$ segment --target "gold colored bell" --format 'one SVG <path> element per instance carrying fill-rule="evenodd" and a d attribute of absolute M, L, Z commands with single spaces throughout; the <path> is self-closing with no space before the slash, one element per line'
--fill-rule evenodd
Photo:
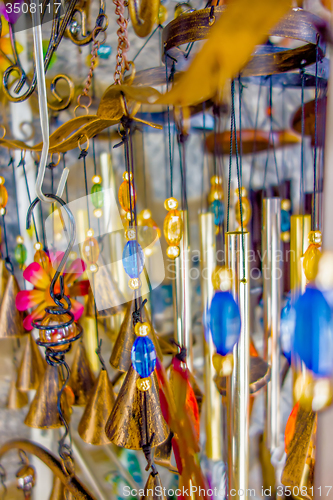
<path fill-rule="evenodd" d="M 10 275 L 2 301 L 0 311 L 0 339 L 9 338 L 13 338 L 22 336 L 26 333 L 23 326 L 23 313 L 17 310 L 15 302 L 16 296 L 20 289 L 16 279 L 14 275 Z"/>
<path fill-rule="evenodd" d="M 18 390 L 16 386 L 16 376 L 14 376 L 11 382 L 9 391 L 8 396 L 6 407 L 11 410 L 17 410 L 22 408 L 27 405 L 29 401 L 28 399 L 28 395 L 25 393 Z"/>
<path fill-rule="evenodd" d="M 115 402 L 115 398 L 112 385 L 109 379 L 107 371 L 105 369 L 101 369 L 99 376 L 87 404 L 78 427 L 78 433 L 85 442 L 94 445 L 105 445 L 110 443 L 105 433 L 105 427 Z"/>
<path fill-rule="evenodd" d="M 74 402 L 74 406 L 85 406 L 89 399 L 90 395 L 95 383 L 95 377 L 91 370 L 84 345 L 82 341 L 79 341 L 77 346 L 71 370 L 71 375 L 68 384 L 72 390 L 75 398 Z"/>
<path fill-rule="evenodd" d="M 127 307 L 123 321 L 121 325 L 120 330 L 112 351 L 110 359 L 110 364 L 116 369 L 120 371 L 128 371 L 131 365 L 131 352 L 136 336 L 133 325 L 133 317 L 132 315 L 135 309 L 135 299 L 127 303 Z M 148 336 L 154 344 L 157 355 L 161 361 L 163 358 L 159 343 L 152 325 L 148 316 L 147 310 L 144 306 L 142 316 L 143 321 L 149 321 L 151 328 L 151 330 Z"/>
<path fill-rule="evenodd" d="M 5 265 L 5 261 L 2 259 L 0 259 L 0 305 L 1 305 L 6 288 L 9 277 L 9 273 Z"/>
<path fill-rule="evenodd" d="M 59 378 L 58 367 L 56 366 L 47 365 L 43 379 L 40 384 L 36 393 L 24 422 L 27 426 L 42 429 L 52 429 L 61 427 L 63 423 L 60 418 L 57 406 L 57 402 L 59 389 Z M 69 417 L 69 411 L 65 395 L 62 399 L 62 410 L 66 419 Z"/>
<path fill-rule="evenodd" d="M 37 389 L 45 371 L 45 362 L 42 357 L 38 347 L 31 334 L 27 334 L 27 342 L 23 354 L 18 371 L 16 386 L 19 391 L 26 392 L 30 390 Z"/>
<path fill-rule="evenodd" d="M 161 411 L 159 397 L 157 378 L 155 372 L 150 376 L 151 382 L 151 388 L 145 392 L 141 391 L 137 388 L 137 382 L 140 377 L 133 367 L 131 366 L 126 376 L 106 425 L 105 431 L 109 440 L 118 446 L 131 449 L 140 449 L 143 445 L 150 441 L 153 433 L 155 434 L 152 442 L 152 447 L 156 447 L 167 439 L 169 432 Z M 145 422 L 144 404 L 146 403 L 147 422 Z"/>
<path fill-rule="evenodd" d="M 158 465 L 167 468 L 171 473 L 179 474 L 177 467 L 173 466 L 171 461 L 172 457 L 172 442 L 173 434 L 174 433 L 170 432 L 168 438 L 163 443 L 156 447 L 154 454 L 154 462 Z"/>
<path fill-rule="evenodd" d="M 155 475 L 152 471 L 149 476 L 144 489 L 145 493 L 141 498 L 141 500 L 166 500 L 166 498 L 163 493 L 163 489 L 159 474 L 156 471 Z M 161 492 L 161 494 L 157 493 Z"/>
<path fill-rule="evenodd" d="M 53 485 L 51 493 L 49 500 L 65 500 L 65 489 L 63 484 L 61 480 L 56 476 L 54 476 L 53 483 Z"/>
<path fill-rule="evenodd" d="M 98 270 L 94 275 L 94 281 L 93 285 L 95 297 L 94 299 L 93 291 L 90 287 L 86 309 L 86 315 L 90 317 L 95 317 L 95 307 L 94 300 L 98 306 L 97 313 L 99 317 L 107 317 L 115 315 L 124 311 L 126 302 L 126 300 L 120 290 L 108 267 L 103 260 L 101 254 L 99 257 L 99 266 Z"/>
<path fill-rule="evenodd" d="M 316 424 L 316 418 L 317 414 L 310 409 L 305 409 L 299 404 L 296 418 L 294 434 L 293 435 L 287 449 L 287 457 L 284 469 L 281 478 L 281 483 L 293 489 L 296 485 L 299 491 L 298 498 L 303 498 L 302 491 L 302 487 L 308 494 L 304 498 L 312 498 L 311 491 L 313 492 L 314 480 L 314 466 L 315 446 Z"/>

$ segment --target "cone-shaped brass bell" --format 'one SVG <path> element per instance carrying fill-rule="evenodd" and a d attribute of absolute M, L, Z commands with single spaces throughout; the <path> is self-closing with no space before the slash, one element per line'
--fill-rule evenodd
<path fill-rule="evenodd" d="M 140 377 L 131 365 L 124 382 L 121 388 L 110 416 L 107 422 L 105 431 L 109 440 L 118 446 L 131 449 L 140 449 L 143 445 L 150 441 L 153 433 L 155 434 L 152 442 L 152 447 L 157 446 L 167 439 L 169 432 L 161 411 L 159 398 L 157 377 L 155 371 L 151 376 L 152 387 L 145 393 L 137 388 L 137 381 Z M 144 406 L 146 405 L 147 422 L 145 416 Z"/>
<path fill-rule="evenodd" d="M 16 373 L 15 373 L 10 385 L 6 407 L 9 409 L 13 410 L 17 410 L 22 408 L 27 405 L 29 401 L 28 399 L 28 395 L 25 393 L 18 390 L 16 386 Z"/>
<path fill-rule="evenodd" d="M 100 254 L 99 259 L 99 267 L 98 272 L 94 274 L 94 291 L 97 308 L 98 317 L 108 317 L 123 312 L 125 308 L 126 301 L 108 267 Z M 90 288 L 90 290 L 86 307 L 86 316 L 95 317 L 95 309 L 93 292 Z"/>
<path fill-rule="evenodd" d="M 82 439 L 87 443 L 95 445 L 102 445 L 109 444 L 109 441 L 106 435 L 105 430 L 106 423 L 111 412 L 115 402 L 115 398 L 112 385 L 110 381 L 106 370 L 102 369 L 86 407 L 78 427 L 78 432 Z"/>
<path fill-rule="evenodd" d="M 141 500 L 166 500 L 164 495 L 163 493 L 163 489 L 161 481 L 158 473 L 153 474 L 153 472 L 151 472 L 149 476 L 144 489 L 145 493 L 144 494 L 141 498 Z"/>
<path fill-rule="evenodd" d="M 71 370 L 70 378 L 68 384 L 72 390 L 75 398 L 74 405 L 77 406 L 84 406 L 87 404 L 90 395 L 95 383 L 95 378 L 90 367 L 83 341 L 79 341 L 77 346 Z"/>
<path fill-rule="evenodd" d="M 59 388 L 59 375 L 57 366 L 47 365 L 43 379 L 40 384 L 32 402 L 24 423 L 28 426 L 41 429 L 51 429 L 61 427 L 63 424 L 58 413 L 57 402 Z M 69 411 L 66 397 L 63 394 L 62 403 L 62 410 L 67 421 L 69 415 Z"/>
<path fill-rule="evenodd" d="M 110 360 L 111 365 L 116 369 L 123 371 L 128 371 L 131 365 L 131 350 L 136 338 L 133 325 L 133 317 L 132 315 L 135 309 L 135 300 L 128 302 L 123 322 L 122 322 L 119 333 L 113 348 Z M 142 313 L 143 321 L 148 321 L 151 326 L 151 330 L 148 336 L 153 341 L 158 358 L 162 360 L 163 358 L 159 343 L 151 323 L 148 316 L 146 308 L 144 308 Z"/>
<path fill-rule="evenodd" d="M 5 265 L 5 261 L 2 259 L 0 259 L 0 305 L 1 305 L 5 291 L 9 277 L 9 273 Z"/>
<path fill-rule="evenodd" d="M 26 333 L 23 326 L 23 316 L 22 312 L 18 311 L 15 304 L 16 295 L 20 290 L 16 279 L 14 275 L 10 275 L 3 298 L 1 305 L 0 312 L 0 339 L 9 338 L 20 337 Z"/>
<path fill-rule="evenodd" d="M 154 462 L 158 465 L 167 468 L 171 473 L 179 474 L 178 469 L 172 463 L 172 440 L 174 433 L 170 432 L 168 437 L 166 441 L 165 441 L 155 449 L 154 456 Z"/>
<path fill-rule="evenodd" d="M 51 493 L 49 500 L 65 500 L 65 489 L 63 484 L 61 480 L 56 476 L 54 476 L 53 483 L 53 485 Z"/>
<path fill-rule="evenodd" d="M 45 370 L 45 362 L 42 357 L 38 347 L 33 338 L 31 333 L 29 334 L 27 340 L 27 341 L 19 367 L 18 372 L 16 385 L 17 389 L 23 392 L 26 392 L 30 390 L 37 389 L 42 378 Z"/>

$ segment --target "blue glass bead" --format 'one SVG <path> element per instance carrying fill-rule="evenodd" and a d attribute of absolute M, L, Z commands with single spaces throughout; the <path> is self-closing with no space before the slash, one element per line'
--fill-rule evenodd
<path fill-rule="evenodd" d="M 210 328 L 213 342 L 216 348 L 217 353 L 224 356 L 232 351 L 235 344 L 238 342 L 241 328 L 241 322 L 239 308 L 230 292 L 217 291 L 212 300 L 210 310 Z"/>
<path fill-rule="evenodd" d="M 281 349 L 283 354 L 290 363 L 291 361 L 291 355 L 293 347 L 293 342 L 295 329 L 296 319 L 296 314 L 295 310 L 291 305 L 290 299 L 289 298 L 284 308 L 281 311 L 280 335 L 280 339 Z"/>
<path fill-rule="evenodd" d="M 112 50 L 111 46 L 107 45 L 101 45 L 98 50 L 97 53 L 100 58 L 105 60 L 109 59 L 110 56 L 112 52 Z"/>
<path fill-rule="evenodd" d="M 214 214 L 214 224 L 217 225 L 222 224 L 222 223 L 224 219 L 224 203 L 219 200 L 214 200 L 211 204 L 209 208 L 209 211 Z"/>
<path fill-rule="evenodd" d="M 154 370 L 156 365 L 156 353 L 154 345 L 152 341 L 147 337 L 137 337 L 133 345 L 131 353 L 131 358 L 133 366 L 137 373 L 143 378 L 149 377 Z"/>
<path fill-rule="evenodd" d="M 331 318 L 331 311 L 329 306 L 321 291 L 317 289 L 308 287 L 303 295 L 301 295 L 295 305 L 296 317 L 296 323 L 293 347 L 294 351 L 310 370 L 316 375 L 325 377 L 333 375 L 333 332 Z"/>
<path fill-rule="evenodd" d="M 135 240 L 131 240 L 127 242 L 124 248 L 122 259 L 125 271 L 130 278 L 139 278 L 139 277 L 143 270 L 145 260 L 143 251 L 139 243 Z"/>
<path fill-rule="evenodd" d="M 286 232 L 290 230 L 290 212 L 285 210 L 281 210 L 281 232 Z"/>

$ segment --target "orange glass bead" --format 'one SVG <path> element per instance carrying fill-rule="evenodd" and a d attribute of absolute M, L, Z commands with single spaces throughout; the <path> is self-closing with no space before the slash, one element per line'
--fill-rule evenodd
<path fill-rule="evenodd" d="M 0 207 L 2 208 L 6 207 L 8 200 L 8 193 L 6 187 L 2 185 L 0 185 Z"/>
<path fill-rule="evenodd" d="M 121 206 L 126 212 L 128 212 L 132 209 L 133 211 L 136 201 L 136 193 L 133 185 L 132 182 L 128 182 L 127 180 L 124 180 L 120 186 L 118 193 L 118 199 Z M 131 201 L 130 199 L 131 196 Z"/>
<path fill-rule="evenodd" d="M 166 216 L 164 222 L 163 230 L 166 241 L 170 246 L 179 246 L 182 235 L 183 229 L 183 224 L 181 216 L 180 211 L 176 210 L 170 210 Z"/>
<path fill-rule="evenodd" d="M 97 262 L 99 255 L 100 252 L 99 247 L 97 240 L 93 237 L 88 237 L 84 242 L 82 248 L 82 254 L 84 261 L 88 264 L 94 264 Z"/>
<path fill-rule="evenodd" d="M 54 326 L 55 328 L 48 330 L 39 330 L 39 338 L 41 342 L 49 343 L 54 342 L 59 342 L 65 339 L 70 339 L 74 338 L 77 334 L 77 328 L 75 322 L 68 326 L 63 328 L 61 327 L 57 328 L 56 325 L 62 324 L 68 322 L 70 318 L 68 314 L 59 315 L 51 314 L 47 314 L 42 320 L 40 324 L 43 326 Z M 62 350 L 68 346 L 66 343 L 59 346 L 52 347 L 53 350 Z"/>
<path fill-rule="evenodd" d="M 242 213 L 243 227 L 246 228 L 251 218 L 252 212 L 251 205 L 249 200 L 246 195 L 247 194 L 246 190 L 242 187 L 241 197 Z M 241 214 L 240 203 L 239 199 L 238 199 L 235 206 L 235 217 L 237 222 L 241 227 Z M 238 190 L 237 188 L 236 192 L 237 198 L 238 196 Z"/>
<path fill-rule="evenodd" d="M 34 261 L 40 264 L 42 268 L 47 269 L 49 265 L 49 259 L 45 251 L 41 250 L 37 250 L 34 255 Z"/>

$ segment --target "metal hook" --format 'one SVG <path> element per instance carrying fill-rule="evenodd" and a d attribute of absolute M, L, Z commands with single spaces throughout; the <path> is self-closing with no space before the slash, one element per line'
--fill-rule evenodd
<path fill-rule="evenodd" d="M 32 14 L 33 26 L 34 51 L 38 91 L 38 99 L 40 114 L 40 119 L 42 134 L 43 144 L 35 188 L 37 196 L 40 201 L 48 202 L 52 202 L 47 195 L 43 194 L 42 187 L 45 175 L 47 160 L 49 149 L 49 126 L 48 109 L 46 87 L 44 64 L 43 48 L 42 43 L 42 34 L 40 14 L 39 8 Z M 60 179 L 56 195 L 61 198 L 67 179 L 70 170 L 66 167 L 63 171 Z"/>
<path fill-rule="evenodd" d="M 56 195 L 52 194 L 46 194 L 44 195 L 49 203 L 51 199 L 52 200 L 56 200 L 65 210 L 68 216 L 70 224 L 70 231 L 69 242 L 61 261 L 52 280 L 50 287 L 50 294 L 52 298 L 57 305 L 61 306 L 64 305 L 59 302 L 54 294 L 54 287 L 56 282 L 61 274 L 66 262 L 70 252 L 71 252 L 76 236 L 76 226 L 74 217 L 71 211 L 68 206 L 61 198 Z M 41 201 L 38 197 L 31 204 L 27 212 L 26 227 L 27 231 L 30 228 L 32 213 L 37 204 Z M 62 297 L 66 299 L 66 296 Z"/>

